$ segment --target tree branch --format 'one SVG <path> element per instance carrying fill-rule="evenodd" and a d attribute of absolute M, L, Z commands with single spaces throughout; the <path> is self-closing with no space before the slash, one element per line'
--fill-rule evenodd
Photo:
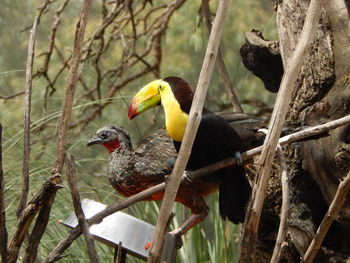
<path fill-rule="evenodd" d="M 11 240 L 8 245 L 8 262 L 16 262 L 18 255 L 19 250 L 22 244 L 27 233 L 32 221 L 36 215 L 40 210 L 47 199 L 51 196 L 53 192 L 54 192 L 63 187 L 59 183 L 61 182 L 60 175 L 52 171 L 51 177 L 43 184 L 41 188 L 33 198 L 27 205 L 22 212 L 18 221 Z"/>
<path fill-rule="evenodd" d="M 307 263 L 311 263 L 314 259 L 327 233 L 332 223 L 338 214 L 340 210 L 346 199 L 347 194 L 350 188 L 350 170 L 349 172 L 342 182 L 341 181 L 338 187 L 337 191 L 333 200 L 329 208 L 318 229 L 312 241 L 303 258 L 303 262 Z"/>
<path fill-rule="evenodd" d="M 233 107 L 236 112 L 243 112 L 243 110 L 239 102 L 237 92 L 228 74 L 226 66 L 224 62 L 222 53 L 221 48 L 222 45 L 219 45 L 216 63 L 218 68 L 219 73 L 224 83 L 224 86 L 231 102 Z M 211 23 L 212 25 L 210 9 L 209 5 L 208 0 L 202 0 L 202 11 L 205 21 L 208 32 L 210 33 L 212 28 Z"/>
<path fill-rule="evenodd" d="M 62 108 L 62 113 L 59 125 L 58 147 L 56 161 L 50 179 L 45 183 L 37 194 L 29 204 L 23 210 L 20 217 L 14 234 L 8 248 L 9 254 L 9 262 L 16 262 L 20 248 L 28 231 L 32 221 L 40 209 L 40 212 L 32 233 L 30 237 L 30 242 L 26 254 L 28 260 L 34 260 L 37 253 L 37 249 L 48 222 L 51 209 L 55 197 L 56 191 L 60 188 L 59 184 L 61 181 L 60 175 L 63 167 L 67 143 L 68 122 L 72 111 L 75 89 L 78 76 L 78 69 L 80 61 L 85 29 L 87 21 L 87 14 L 92 0 L 85 0 L 82 7 L 76 30 L 76 36 L 69 77 L 66 89 L 65 99 Z M 28 251 L 30 247 L 30 256 Z"/>
<path fill-rule="evenodd" d="M 37 16 L 34 21 L 33 25 L 30 31 L 29 38 L 27 59 L 26 68 L 26 84 L 25 88 L 24 109 L 24 133 L 23 152 L 22 183 L 22 188 L 20 200 L 16 213 L 18 218 L 19 217 L 27 202 L 29 187 L 29 172 L 30 150 L 30 125 L 31 103 L 32 79 L 34 57 L 35 51 L 35 45 L 37 28 L 39 17 Z"/>
<path fill-rule="evenodd" d="M 61 189 L 61 186 L 53 186 L 51 191 L 46 191 L 41 202 L 39 207 L 40 211 L 38 215 L 34 226 L 29 237 L 28 244 L 25 253 L 24 257 L 23 262 L 30 263 L 34 263 L 36 259 L 40 242 L 43 235 L 47 227 L 48 222 L 50 216 L 51 206 L 47 206 L 54 200 L 57 189 Z"/>
<path fill-rule="evenodd" d="M 315 34 L 321 11 L 323 0 L 311 0 L 310 4 L 300 38 L 292 55 L 286 66 L 285 73 L 283 77 L 269 125 L 270 128 L 264 142 L 263 150 L 259 159 L 259 167 L 254 184 L 252 195 L 252 199 L 248 207 L 244 227 L 241 249 L 241 254 L 240 258 L 241 262 L 254 262 L 256 245 L 258 238 L 258 228 L 266 190 L 268 184 L 271 167 L 279 137 L 284 123 L 291 99 L 292 93 L 295 87 L 295 83 L 300 71 L 306 53 Z"/>
<path fill-rule="evenodd" d="M 24 94 L 26 92 L 22 91 L 20 92 L 18 92 L 14 94 L 7 96 L 0 95 L 0 99 L 7 100 L 9 100 L 16 97 Z"/>
<path fill-rule="evenodd" d="M 88 221 L 89 225 L 96 224 L 102 221 L 102 219 L 139 201 L 142 201 L 161 191 L 164 191 L 165 187 L 164 182 L 141 192 L 125 199 L 121 202 L 117 204 L 109 206 L 105 209 L 92 217 Z M 312 127 L 306 129 L 283 137 L 279 139 L 279 144 L 283 145 L 292 143 L 310 137 L 321 134 L 344 125 L 350 124 L 350 115 L 345 117 L 323 124 Z M 54 262 L 61 258 L 62 253 L 71 245 L 73 241 L 81 235 L 82 231 L 81 226 L 77 226 L 63 239 L 60 242 L 45 260 L 44 263 Z M 189 175 L 191 179 L 195 179 L 223 168 L 229 166 L 236 164 L 236 158 L 229 158 L 214 164 L 212 164 L 195 171 L 190 171 Z M 262 152 L 262 145 L 241 154 L 243 161 L 248 160 Z"/>
<path fill-rule="evenodd" d="M 1 258 L 3 263 L 7 263 L 7 246 L 8 236 L 6 226 L 6 214 L 5 209 L 6 211 L 5 200 L 5 193 L 4 178 L 3 174 L 2 157 L 2 126 L 0 123 L 0 250 Z"/>
<path fill-rule="evenodd" d="M 91 4 L 91 0 L 85 0 L 82 6 L 80 16 L 76 28 L 75 43 L 71 62 L 72 64 L 70 69 L 64 102 L 62 108 L 62 113 L 59 125 L 59 131 L 56 161 L 53 170 L 57 172 L 57 174 L 61 174 L 64 163 L 64 159 L 66 152 L 68 129 L 68 124 L 71 114 L 73 106 L 75 89 L 78 77 L 78 71 L 80 62 L 85 30 L 87 21 L 88 12 Z M 30 243 L 27 249 L 26 254 L 30 260 L 34 261 L 40 241 L 44 233 L 48 223 L 52 206 L 55 198 L 56 192 L 58 188 L 55 188 L 56 191 L 52 191 L 49 196 L 45 199 L 44 204 L 40 212 L 30 238 Z"/>
<path fill-rule="evenodd" d="M 166 227 L 171 216 L 173 204 L 188 160 L 190 155 L 192 146 L 201 120 L 203 106 L 208 87 L 214 67 L 224 25 L 224 21 L 229 4 L 229 0 L 221 0 L 219 3 L 216 17 L 215 17 L 212 30 L 210 34 L 208 44 L 201 71 L 199 77 L 195 94 L 191 109 L 189 115 L 189 119 L 187 124 L 185 133 L 178 156 L 165 192 L 158 219 L 150 253 L 148 259 L 147 263 L 154 263 L 159 262 L 162 248 L 164 243 Z"/>
<path fill-rule="evenodd" d="M 277 154 L 279 159 L 280 165 L 282 172 L 281 178 L 282 192 L 282 203 L 280 219 L 280 223 L 279 227 L 276 241 L 272 257 L 270 263 L 279 263 L 283 246 L 286 238 L 287 232 L 287 225 L 290 211 L 289 206 L 290 202 L 289 197 L 289 185 L 290 185 L 286 161 L 281 147 L 279 143 L 277 149 Z"/>
<path fill-rule="evenodd" d="M 67 165 L 67 178 L 71 192 L 75 213 L 77 217 L 79 224 L 82 228 L 83 233 L 87 247 L 91 263 L 97 263 L 99 262 L 95 246 L 95 244 L 90 233 L 89 226 L 86 219 L 82 208 L 81 205 L 80 197 L 76 181 L 76 177 L 74 157 L 72 155 L 71 157 L 66 159 Z"/>
<path fill-rule="evenodd" d="M 82 7 L 79 19 L 76 26 L 76 30 L 74 48 L 70 65 L 70 69 L 66 89 L 64 102 L 62 108 L 62 112 L 60 120 L 58 126 L 60 129 L 58 135 L 58 139 L 57 154 L 56 161 L 54 166 L 60 174 L 63 168 L 66 150 L 67 144 L 67 137 L 68 133 L 69 121 L 72 111 L 76 86 L 78 80 L 79 74 L 78 70 L 81 59 L 84 39 L 85 30 L 87 22 L 88 16 L 88 12 L 91 4 L 91 0 L 85 0 Z"/>

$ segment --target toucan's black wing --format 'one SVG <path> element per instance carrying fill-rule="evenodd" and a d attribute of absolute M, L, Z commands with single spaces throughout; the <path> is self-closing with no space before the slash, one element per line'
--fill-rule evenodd
<path fill-rule="evenodd" d="M 187 170 L 194 170 L 230 157 L 234 157 L 236 152 L 241 152 L 245 150 L 243 142 L 238 133 L 221 117 L 212 113 L 205 113 L 202 118 L 192 149 L 191 155 L 187 165 Z M 223 218 L 229 218 L 232 222 L 236 224 L 244 221 L 245 212 L 245 208 L 249 199 L 251 191 L 250 185 L 245 175 L 244 167 L 240 166 L 231 166 L 218 171 L 205 177 L 205 179 L 219 184 L 219 198 L 220 212 Z M 177 150 L 181 144 L 176 143 Z"/>

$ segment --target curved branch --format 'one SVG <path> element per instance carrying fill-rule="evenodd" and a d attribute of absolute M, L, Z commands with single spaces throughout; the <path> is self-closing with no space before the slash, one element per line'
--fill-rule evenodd
<path fill-rule="evenodd" d="M 285 117 L 287 113 L 291 99 L 292 93 L 294 89 L 296 80 L 299 74 L 306 53 L 315 34 L 321 12 L 321 8 L 323 4 L 323 0 L 311 0 L 301 35 L 294 51 L 285 69 L 285 73 L 283 77 L 269 125 L 270 129 L 265 139 L 262 153 L 259 159 L 259 167 L 253 189 L 252 196 L 252 200 L 248 206 L 247 213 L 244 225 L 244 230 L 241 247 L 242 247 L 240 260 L 243 262 L 254 262 L 256 245 L 258 238 L 258 228 L 266 190 L 268 184 L 270 172 L 274 155 L 280 134 L 285 121 Z"/>
<path fill-rule="evenodd" d="M 349 172 L 342 182 L 341 181 L 338 187 L 337 191 L 333 200 L 329 208 L 318 229 L 312 241 L 303 258 L 303 262 L 308 263 L 312 263 L 332 223 L 338 214 L 340 210 L 346 199 L 347 194 L 350 188 L 350 170 Z"/>
<path fill-rule="evenodd" d="M 165 182 L 159 184 L 128 198 L 117 204 L 109 206 L 105 209 L 92 217 L 88 221 L 89 225 L 96 224 L 102 221 L 102 219 L 135 203 L 146 199 L 159 192 L 164 191 L 165 187 Z M 310 137 L 321 134 L 344 125 L 350 124 L 350 115 L 345 117 L 320 125 L 303 130 L 283 137 L 278 140 L 281 145 L 289 144 Z M 60 259 L 62 254 L 72 243 L 72 242 L 82 234 L 82 228 L 78 225 L 63 239 L 59 243 L 56 247 L 45 260 L 44 263 L 49 263 L 54 262 Z M 189 174 L 190 178 L 194 179 L 205 175 L 228 166 L 234 165 L 236 162 L 236 158 L 229 158 L 214 164 L 210 165 L 194 171 L 190 171 Z M 243 161 L 248 160 L 262 152 L 262 145 L 241 154 Z"/>

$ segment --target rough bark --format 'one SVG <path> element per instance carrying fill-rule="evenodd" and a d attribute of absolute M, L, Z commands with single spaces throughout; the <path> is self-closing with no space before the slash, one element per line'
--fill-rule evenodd
<path fill-rule="evenodd" d="M 296 143 L 285 148 L 291 179 L 291 217 L 288 222 L 288 246 L 283 249 L 284 262 L 299 262 L 309 245 L 319 225 L 335 195 L 340 181 L 348 172 L 350 168 L 350 125 L 331 130 L 329 136 L 311 141 Z M 298 80 L 296 88 L 293 94 L 287 118 L 287 124 L 299 127 L 310 126 L 329 121 L 350 114 L 350 90 L 349 83 L 350 61 L 348 56 L 349 37 L 348 33 L 349 19 L 348 15 L 341 16 L 344 9 L 335 10 L 327 7 L 322 12 L 319 26 Z M 285 0 L 278 2 L 277 8 L 279 40 L 281 57 L 284 65 L 290 58 L 301 32 L 309 2 L 305 0 Z M 270 183 L 259 231 L 258 257 L 256 262 L 269 262 L 279 222 L 279 215 L 281 200 L 280 174 L 276 165 Z M 350 200 L 349 195 L 341 211 L 330 229 L 314 262 L 345 262 L 350 255 Z M 270 64 L 266 63 L 260 66 L 268 68 Z"/>

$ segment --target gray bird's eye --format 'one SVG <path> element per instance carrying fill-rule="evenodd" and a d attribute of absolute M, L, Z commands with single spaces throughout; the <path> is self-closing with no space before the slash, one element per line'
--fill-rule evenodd
<path fill-rule="evenodd" d="M 99 136 L 103 139 L 105 139 L 109 137 L 110 136 L 110 132 L 109 131 L 105 131 L 101 133 L 100 134 Z"/>

